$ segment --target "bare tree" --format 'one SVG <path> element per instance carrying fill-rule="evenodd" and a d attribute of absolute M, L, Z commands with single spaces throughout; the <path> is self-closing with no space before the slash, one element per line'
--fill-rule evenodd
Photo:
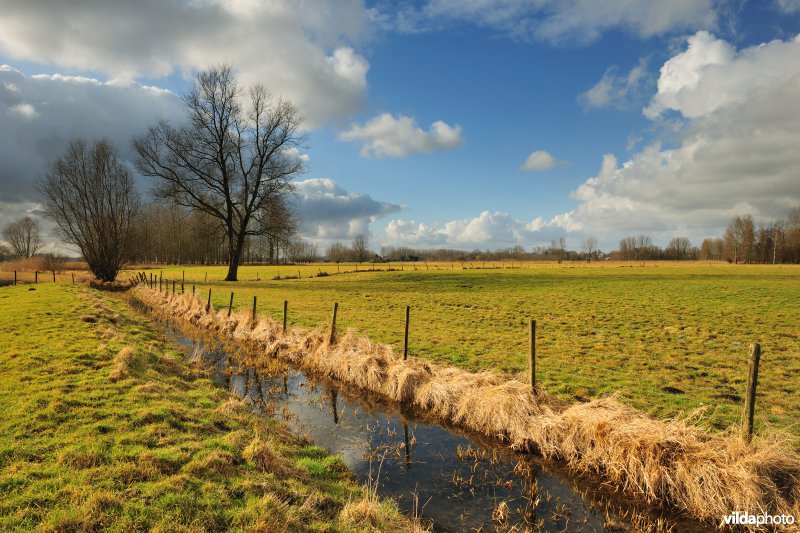
<path fill-rule="evenodd" d="M 39 188 L 45 198 L 48 215 L 57 225 L 61 239 L 78 247 L 94 275 L 102 281 L 113 281 L 125 262 L 134 218 L 139 207 L 139 199 L 131 174 L 127 168 L 119 162 L 113 145 L 107 139 L 90 144 L 83 140 L 74 140 L 70 144 L 65 154 L 53 163 L 39 183 Z"/>
<path fill-rule="evenodd" d="M 304 171 L 303 161 L 295 155 L 304 140 L 298 130 L 302 121 L 292 103 L 281 99 L 274 101 L 260 84 L 248 90 L 248 108 L 241 106 L 242 94 L 230 65 L 220 65 L 198 74 L 194 86 L 183 98 L 189 124 L 177 128 L 163 121 L 150 128 L 147 133 L 134 139 L 133 145 L 138 154 L 137 167 L 143 175 L 160 178 L 153 191 L 156 195 L 192 209 L 202 211 L 220 220 L 224 225 L 227 238 L 229 267 L 225 280 L 235 282 L 246 238 L 263 233 L 265 225 L 262 217 L 269 213 L 268 206 L 291 190 L 291 180 Z"/>
<path fill-rule="evenodd" d="M 2 232 L 3 237 L 10 245 L 12 252 L 15 256 L 27 258 L 32 257 L 41 249 L 42 243 L 40 237 L 40 226 L 38 220 L 27 216 L 8 223 L 4 228 Z"/>
<path fill-rule="evenodd" d="M 754 250 L 755 232 L 755 228 L 753 219 L 751 215 L 740 216 L 736 215 L 731 220 L 726 230 L 725 236 L 726 244 L 732 254 L 732 259 L 734 264 L 738 263 L 740 258 L 747 263 L 751 263 Z"/>
<path fill-rule="evenodd" d="M 597 250 L 598 240 L 595 236 L 591 235 L 585 238 L 582 243 L 583 249 L 589 259 L 591 259 Z"/>
<path fill-rule="evenodd" d="M 368 242 L 367 237 L 363 234 L 359 234 L 354 237 L 352 244 L 352 248 L 357 259 L 360 262 L 364 261 L 368 255 Z"/>
<path fill-rule="evenodd" d="M 666 255 L 671 259 L 684 260 L 689 258 L 692 248 L 690 240 L 685 237 L 676 237 L 671 239 L 665 251 Z"/>

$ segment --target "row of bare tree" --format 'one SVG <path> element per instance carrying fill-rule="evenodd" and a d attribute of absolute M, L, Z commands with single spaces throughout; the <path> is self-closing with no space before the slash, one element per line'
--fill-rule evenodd
<path fill-rule="evenodd" d="M 751 215 L 737 215 L 732 218 L 723 236 L 715 239 L 706 239 L 701 246 L 701 254 L 707 258 L 725 259 L 735 263 L 800 263 L 800 207 L 796 207 L 789 212 L 786 219 L 756 226 Z"/>

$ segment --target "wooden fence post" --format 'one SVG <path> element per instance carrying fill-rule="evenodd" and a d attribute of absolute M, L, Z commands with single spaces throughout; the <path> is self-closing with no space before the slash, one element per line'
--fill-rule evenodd
<path fill-rule="evenodd" d="M 53 282 L 56 283 L 56 274 L 55 270 L 51 273 L 53 273 Z"/>
<path fill-rule="evenodd" d="M 529 345 L 530 350 L 529 357 L 529 376 L 532 393 L 537 394 L 536 379 L 535 345 L 536 320 L 530 320 Z"/>
<path fill-rule="evenodd" d="M 172 294 L 174 297 L 175 293 L 176 286 L 176 282 L 174 279 L 172 282 Z"/>
<path fill-rule="evenodd" d="M 331 323 L 329 343 L 332 344 L 335 342 L 336 330 L 336 322 L 338 307 L 338 302 L 334 303 Z"/>
<path fill-rule="evenodd" d="M 14 284 L 16 287 L 17 283 L 17 272 L 15 269 L 14 274 Z"/>
<path fill-rule="evenodd" d="M 208 275 L 206 271 L 205 273 L 204 282 L 207 282 L 207 275 Z"/>
<path fill-rule="evenodd" d="M 405 312 L 405 323 L 404 342 L 404 346 L 403 357 L 404 361 L 407 360 L 408 352 L 408 344 L 409 324 L 410 310 L 410 306 L 407 305 Z"/>
<path fill-rule="evenodd" d="M 752 441 L 757 382 L 759 362 L 760 362 L 761 348 L 757 342 L 750 345 L 749 354 L 748 377 L 742 428 L 744 441 L 749 444 Z"/>
<path fill-rule="evenodd" d="M 257 297 L 255 294 L 253 297 L 252 322 L 253 321 L 254 326 L 256 322 L 256 315 L 257 301 Z"/>
<path fill-rule="evenodd" d="M 206 312 L 208 312 L 210 311 L 211 301 L 211 288 L 209 288 L 207 305 L 206 306 Z"/>
<path fill-rule="evenodd" d="M 196 294 L 195 293 L 195 286 L 196 285 L 192 284 L 192 295 Z"/>
<path fill-rule="evenodd" d="M 235 293 L 231 292 L 229 303 L 229 307 L 227 316 L 230 317 L 232 312 L 232 305 L 234 297 L 234 294 Z"/>
<path fill-rule="evenodd" d="M 75 276 L 73 272 L 72 274 L 72 282 L 74 285 L 75 281 Z"/>
<path fill-rule="evenodd" d="M 285 334 L 287 330 L 287 318 L 288 304 L 288 300 L 284 300 L 283 311 L 283 333 Z"/>
<path fill-rule="evenodd" d="M 36 271 L 35 272 L 35 283 L 38 284 L 38 273 L 40 272 Z"/>

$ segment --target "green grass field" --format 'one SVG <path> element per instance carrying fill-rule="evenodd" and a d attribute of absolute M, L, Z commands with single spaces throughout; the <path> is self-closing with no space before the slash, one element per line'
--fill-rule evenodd
<path fill-rule="evenodd" d="M 439 363 L 522 375 L 527 369 L 528 320 L 537 319 L 537 377 L 550 392 L 579 400 L 615 392 L 625 401 L 656 416 L 667 417 L 705 408 L 704 421 L 719 430 L 739 423 L 746 380 L 748 343 L 761 342 L 763 352 L 757 401 L 757 429 L 783 428 L 800 435 L 797 417 L 800 404 L 800 267 L 708 264 L 586 265 L 528 265 L 524 268 L 460 269 L 460 264 L 417 265 L 416 271 L 406 262 L 402 272 L 364 272 L 308 278 L 318 272 L 336 272 L 336 264 L 299 266 L 302 279 L 271 280 L 275 276 L 297 276 L 298 266 L 243 266 L 238 283 L 224 283 L 225 267 L 173 267 L 163 269 L 164 277 L 180 281 L 184 271 L 189 292 L 193 282 L 204 299 L 210 286 L 214 307 L 227 307 L 231 290 L 234 294 L 234 309 L 251 308 L 253 296 L 258 296 L 258 312 L 280 319 L 284 299 L 289 301 L 289 324 L 323 328 L 329 320 L 334 301 L 339 303 L 338 324 L 401 350 L 405 304 L 411 306 L 410 353 Z M 340 269 L 355 270 L 352 264 Z"/>
<path fill-rule="evenodd" d="M 373 526 L 390 532 L 408 526 L 392 504 L 364 497 L 364 490 L 352 483 L 341 459 L 291 437 L 280 423 L 251 415 L 242 403 L 216 387 L 144 319 L 119 300 L 79 285 L 53 283 L 0 288 L 0 530 L 82 531 L 109 530 L 202 531 L 206 530 L 279 531 L 336 531 L 365 530 Z M 361 521 L 369 509 L 375 512 L 366 523 Z"/>

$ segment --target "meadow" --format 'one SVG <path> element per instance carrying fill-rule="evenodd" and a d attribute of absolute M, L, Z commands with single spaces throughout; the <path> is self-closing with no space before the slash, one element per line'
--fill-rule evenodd
<path fill-rule="evenodd" d="M 800 436 L 796 421 L 800 400 L 800 305 L 800 268 L 793 266 L 703 264 L 521 264 L 479 264 L 442 263 L 429 265 L 408 263 L 374 266 L 394 271 L 370 271 L 372 265 L 342 265 L 338 268 L 347 274 L 334 275 L 338 266 L 329 264 L 294 266 L 247 266 L 240 269 L 239 283 L 222 282 L 225 267 L 172 267 L 144 270 L 178 282 L 185 277 L 185 291 L 191 291 L 191 285 L 204 300 L 210 287 L 214 308 L 226 308 L 234 291 L 233 309 L 251 309 L 254 295 L 257 299 L 257 313 L 281 320 L 284 299 L 289 301 L 288 325 L 324 329 L 329 321 L 334 302 L 339 302 L 338 326 L 402 350 L 405 305 L 411 305 L 410 355 L 472 370 L 488 369 L 525 380 L 527 365 L 529 319 L 537 320 L 537 379 L 551 394 L 575 401 L 585 401 L 608 393 L 641 410 L 661 418 L 696 415 L 699 424 L 723 431 L 739 424 L 746 381 L 748 344 L 757 341 L 762 347 L 756 418 L 757 431 L 785 430 Z"/>
<path fill-rule="evenodd" d="M 209 378 L 150 323 L 121 300 L 79 284 L 43 284 L 0 288 L 0 406 L 0 530 L 78 531 L 111 530 L 197 531 L 204 530 L 265 531 L 288 530 L 296 531 L 407 530 L 414 527 L 390 502 L 384 502 L 354 483 L 340 458 L 291 435 L 281 422 L 252 415 L 244 402 L 213 386 Z"/>

